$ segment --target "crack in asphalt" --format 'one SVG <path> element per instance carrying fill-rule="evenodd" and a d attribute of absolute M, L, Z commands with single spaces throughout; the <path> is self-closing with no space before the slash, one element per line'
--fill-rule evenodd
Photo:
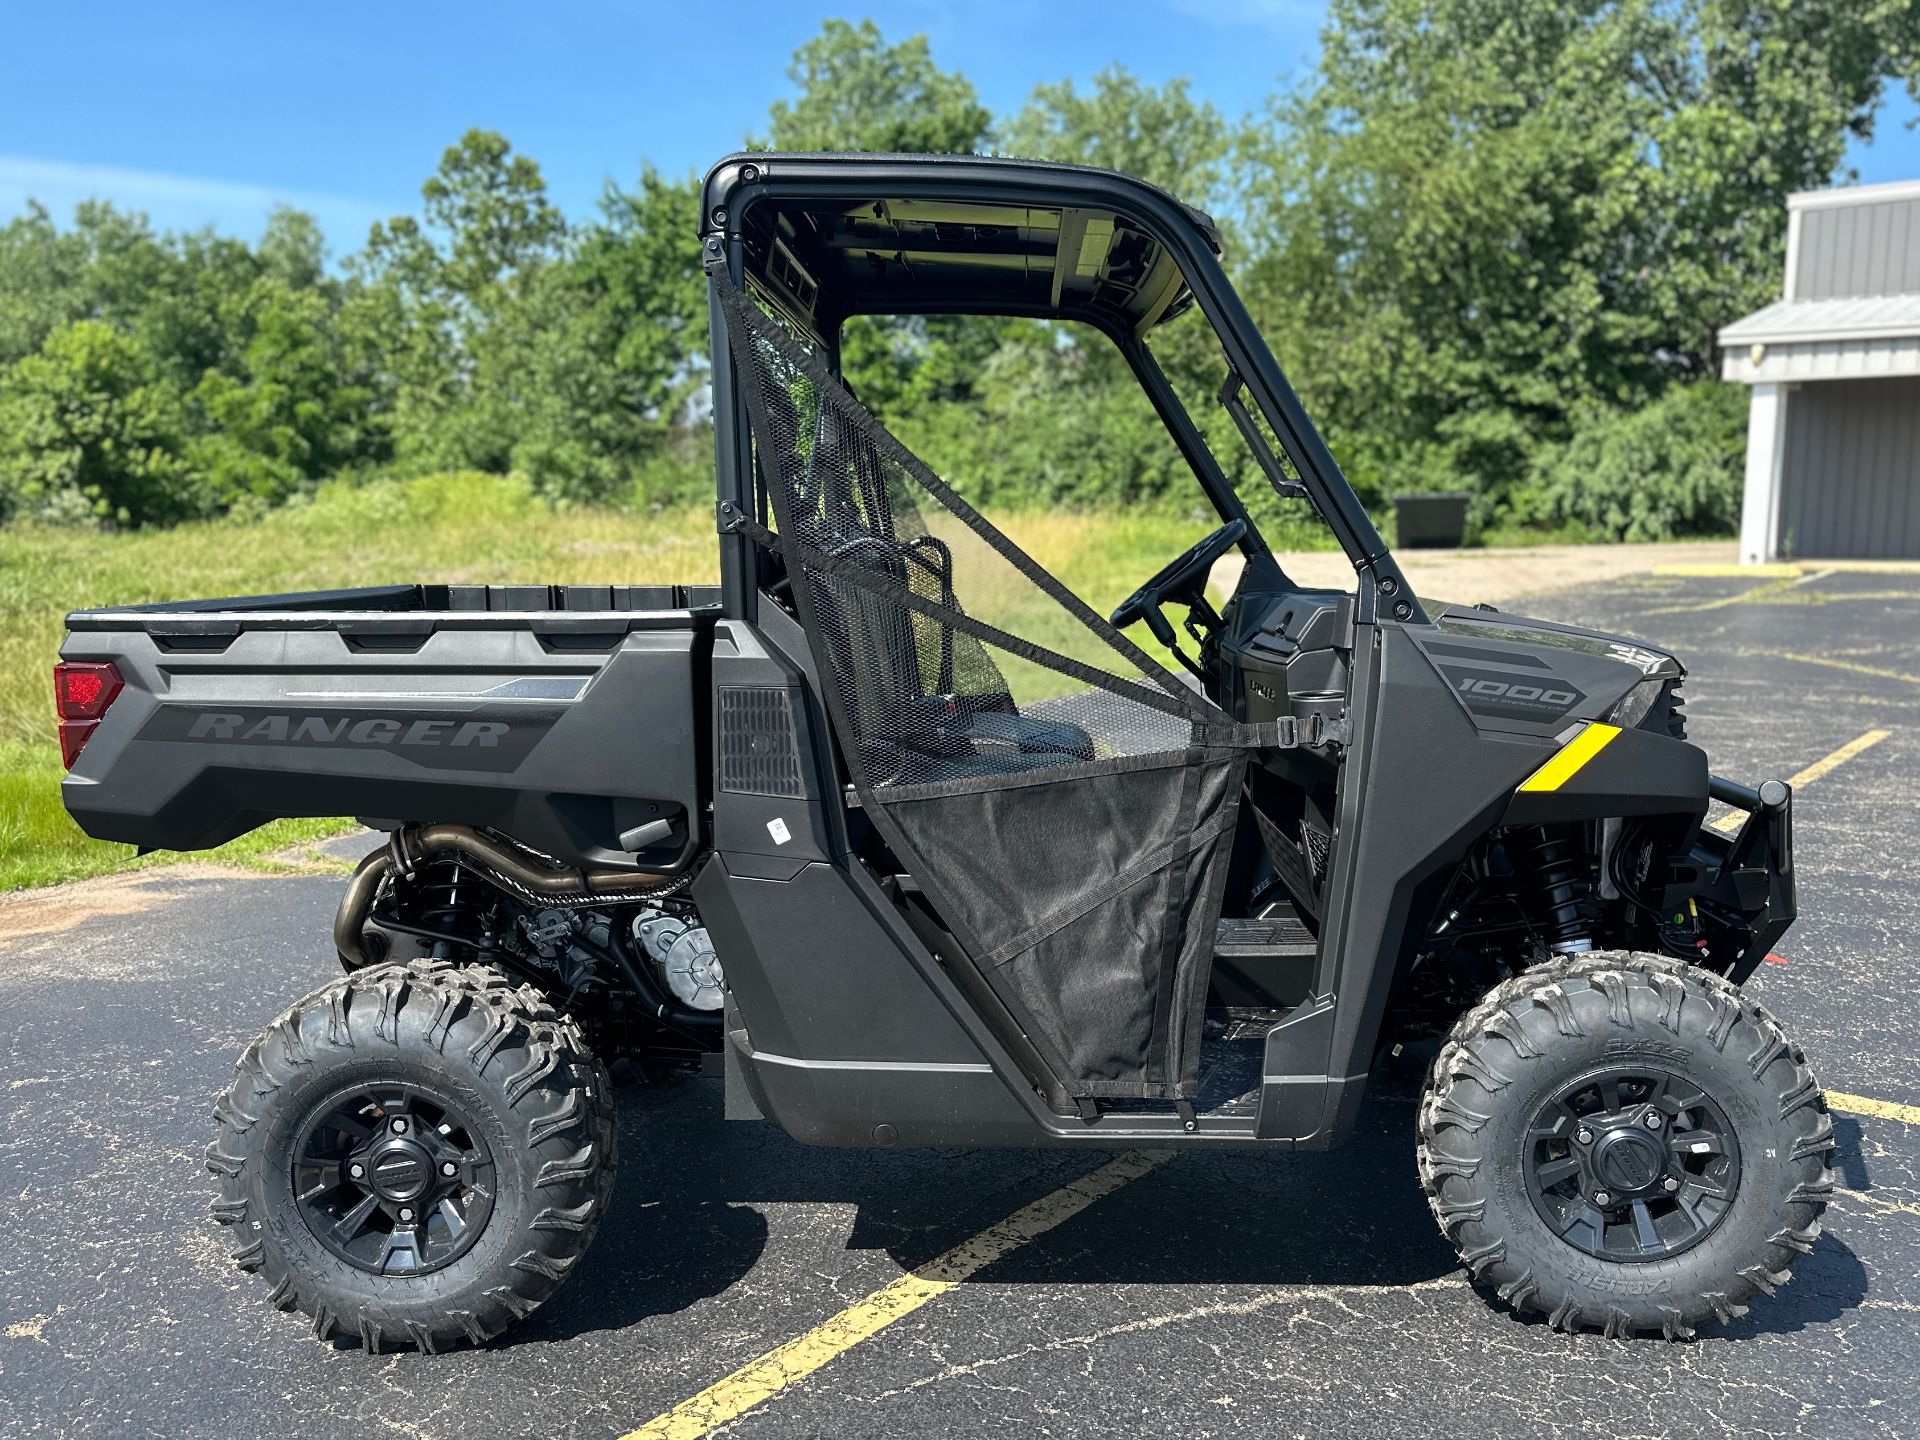
<path fill-rule="evenodd" d="M 1347 1293 L 1418 1295 L 1428 1291 L 1466 1289 L 1469 1283 L 1463 1274 L 1395 1287 L 1343 1286 L 1303 1286 L 1271 1291 L 1243 1300 L 1223 1301 L 1138 1318 L 1084 1333 L 1053 1338 L 1000 1355 L 948 1366 L 936 1373 L 919 1378 L 898 1389 L 881 1391 L 868 1398 L 880 1401 L 956 1378 L 971 1376 L 1039 1354 L 1095 1345 L 1113 1338 L 1161 1329 L 1165 1326 L 1231 1317 L 1242 1317 L 1290 1303 L 1326 1302 L 1357 1319 L 1367 1318 L 1344 1300 Z"/>

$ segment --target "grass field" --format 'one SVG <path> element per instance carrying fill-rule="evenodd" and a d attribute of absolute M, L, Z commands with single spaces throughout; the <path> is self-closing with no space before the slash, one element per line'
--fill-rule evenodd
<path fill-rule="evenodd" d="M 130 847 L 97 842 L 81 834 L 61 808 L 50 676 L 69 610 L 113 604 L 396 582 L 712 582 L 718 564 L 711 512 L 705 506 L 652 515 L 606 510 L 552 511 L 517 480 L 458 474 L 398 483 L 324 487 L 314 499 L 250 523 L 220 522 L 121 535 L 46 529 L 0 530 L 0 891 L 125 869 L 134 862 Z M 998 517 L 1024 547 L 1096 608 L 1107 610 L 1209 527 L 1200 517 L 1148 510 L 1102 515 L 1037 511 Z M 277 822 L 207 857 L 245 861 L 340 827 L 346 822 L 306 819 Z"/>

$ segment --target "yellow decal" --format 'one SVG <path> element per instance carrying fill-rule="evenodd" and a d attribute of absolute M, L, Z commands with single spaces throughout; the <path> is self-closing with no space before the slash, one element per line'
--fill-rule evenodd
<path fill-rule="evenodd" d="M 1519 786 L 1519 792 L 1552 792 L 1558 790 L 1621 733 L 1618 727 L 1596 722 L 1587 725 L 1555 755 Z"/>

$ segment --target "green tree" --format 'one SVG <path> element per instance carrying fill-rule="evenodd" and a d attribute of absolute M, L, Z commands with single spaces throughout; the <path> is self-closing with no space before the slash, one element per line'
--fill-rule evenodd
<path fill-rule="evenodd" d="M 315 477 L 378 454 L 366 421 L 368 365 L 337 364 L 340 284 L 325 274 L 325 246 L 313 217 L 286 208 L 275 212 L 258 247 L 207 232 L 156 236 L 143 216 L 85 202 L 64 232 L 37 206 L 0 231 L 0 362 L 26 366 L 10 379 L 38 428 L 39 461 L 26 464 L 15 446 L 15 501 L 37 511 L 82 509 L 124 523 L 160 522 L 248 495 L 270 503 Z M 109 399 L 94 445 L 69 400 L 95 391 Z M 152 443 L 133 445 L 135 431 Z"/>
<path fill-rule="evenodd" d="M 1841 168 L 1849 140 L 1872 138 L 1886 81 L 1902 79 L 1920 96 L 1920 7 L 1907 0 L 1871 0 L 1810 4 L 1802 0 L 1699 0 L 1668 17 L 1660 48 L 1643 62 L 1653 110 L 1638 163 L 1601 197 L 1606 232 L 1617 237 L 1620 282 L 1627 306 L 1647 317 L 1637 345 L 1673 357 L 1688 378 L 1717 371 L 1714 334 L 1720 325 L 1777 297 L 1783 260 L 1785 195 L 1850 177 Z"/>
<path fill-rule="evenodd" d="M 1150 86 L 1121 68 L 1045 86 L 998 125 L 965 76 L 937 65 L 924 35 L 891 44 L 872 22 L 829 21 L 793 55 L 792 86 L 752 144 L 786 149 L 1010 153 L 1112 167 L 1152 180 L 1226 221 L 1235 276 L 1364 497 L 1463 484 L 1480 494 L 1479 513 L 1641 536 L 1728 524 L 1738 395 L 1712 387 L 1715 328 L 1775 293 L 1785 193 L 1832 179 L 1851 139 L 1871 134 L 1889 76 L 1920 92 L 1920 5 L 1893 0 L 1335 0 L 1317 69 L 1239 134 L 1183 80 Z M 643 169 L 631 190 L 609 186 L 596 217 L 569 226 L 533 161 L 492 132 L 471 130 L 445 152 L 414 213 L 382 222 L 337 275 L 313 217 L 280 209 L 256 245 L 207 232 L 156 234 L 142 215 L 86 202 L 64 226 L 35 206 L 0 227 L 0 511 L 153 524 L 234 504 L 270 505 L 335 472 L 461 468 L 524 472 L 552 500 L 674 499 L 706 488 L 705 287 L 695 246 L 697 185 Z M 1112 347 L 1064 327 L 970 316 L 851 321 L 842 334 L 843 369 L 866 403 L 973 488 L 1081 504 L 1184 492 L 1185 480 Z M 1155 332 L 1154 353 L 1230 468 L 1247 463 L 1218 406 L 1219 347 L 1197 315 Z"/>
<path fill-rule="evenodd" d="M 328 250 L 319 222 L 311 214 L 283 205 L 274 207 L 255 253 L 260 273 L 294 290 L 329 289 L 326 273 Z"/>
<path fill-rule="evenodd" d="M 80 320 L 53 330 L 39 350 L 0 373 L 0 515 L 21 514 L 65 522 L 102 519 L 122 524 L 168 523 L 208 512 L 210 502 L 183 457 L 183 427 L 180 398 L 140 342 L 99 320 Z"/>
<path fill-rule="evenodd" d="M 1110 341 L 1089 329 L 1034 325 L 1013 329 L 989 368 L 985 400 L 998 447 L 1021 461 L 1005 468 L 1043 495 L 1082 504 L 1192 494 L 1191 477 L 1140 392 L 1136 379 Z M 1185 78 L 1152 87 L 1117 65 L 1101 70 L 1085 93 L 1069 81 L 1039 87 L 1000 131 L 1000 148 L 1016 156 L 1104 167 L 1149 180 L 1188 203 L 1219 212 L 1232 205 L 1230 166 L 1236 137 L 1214 106 L 1195 100 Z M 1245 452 L 1215 400 L 1222 376 L 1218 341 L 1199 317 L 1155 332 L 1154 354 L 1198 422 L 1219 429 L 1216 453 L 1231 467 Z"/>
<path fill-rule="evenodd" d="M 484 312 L 503 293 L 525 288 L 534 274 L 555 256 L 567 233 L 564 219 L 548 198 L 539 166 L 495 132 L 471 129 L 444 152 L 437 170 L 422 184 L 423 219 L 402 215 L 373 226 L 362 267 L 373 275 L 423 291 L 451 295 Z"/>
<path fill-rule="evenodd" d="M 474 468 L 502 473 L 509 467 L 525 392 L 526 348 L 543 333 L 528 323 L 546 270 L 560 258 L 567 236 L 564 219 L 550 201 L 538 166 L 493 132 L 471 130 L 444 153 L 439 168 L 422 186 L 424 221 L 403 215 L 375 225 L 351 271 L 368 291 L 355 305 L 355 330 L 378 337 L 390 358 L 394 436 L 398 458 L 411 470 Z"/>
<path fill-rule="evenodd" d="M 1636 408 L 1713 371 L 1712 331 L 1776 289 L 1785 193 L 1829 179 L 1851 134 L 1869 128 L 1883 77 L 1901 63 L 1912 11 L 1888 0 L 1844 7 L 1783 0 L 1336 0 L 1317 70 L 1302 88 L 1281 98 L 1246 147 L 1252 234 L 1260 238 L 1246 277 L 1252 302 L 1355 479 L 1387 492 L 1463 484 L 1480 492 L 1484 515 L 1524 484 L 1544 448 L 1566 443 L 1581 417 Z"/>
<path fill-rule="evenodd" d="M 105 314 L 114 315 L 139 339 L 172 383 L 187 393 L 209 372 L 240 370 L 248 336 L 244 327 L 233 324 L 233 317 L 245 314 L 245 299 L 260 271 L 259 261 L 246 242 L 203 231 L 148 242 L 125 256 L 131 274 L 123 283 L 128 300 Z"/>
<path fill-rule="evenodd" d="M 637 486 L 637 497 L 648 504 L 680 499 L 710 486 L 710 457 L 705 434 L 689 424 L 690 405 L 706 378 L 706 288 L 697 239 L 698 181 L 668 181 L 646 166 L 634 190 L 608 184 L 602 197 L 600 222 L 583 230 L 567 263 L 555 269 L 544 309 L 552 318 L 536 348 L 540 415 L 515 449 L 514 463 L 547 492 L 575 498 L 605 497 Z"/>
<path fill-rule="evenodd" d="M 999 148 L 1008 155 L 1104 167 L 1151 181 L 1185 202 L 1203 208 L 1221 208 L 1230 200 L 1227 191 L 1234 136 L 1226 120 L 1212 104 L 1194 100 L 1189 79 L 1176 78 L 1159 88 L 1145 83 L 1117 64 L 1099 71 L 1085 94 L 1070 80 L 1037 87 L 1024 107 L 1001 129 Z"/>
<path fill-rule="evenodd" d="M 698 240 L 698 180 L 669 181 L 648 165 L 632 191 L 608 184 L 601 199 L 601 221 L 583 236 L 569 268 L 575 285 L 590 308 L 597 337 L 604 344 L 645 409 L 672 403 L 690 368 L 706 350 L 706 284 Z"/>
<path fill-rule="evenodd" d="M 79 235 L 62 233 L 44 207 L 32 202 L 23 213 L 0 228 L 0 368 L 37 352 L 54 329 L 84 314 L 87 255 Z"/>
<path fill-rule="evenodd" d="M 186 385 L 227 352 L 216 312 L 222 295 L 250 283 L 252 272 L 245 245 L 206 234 L 159 237 L 152 232 L 144 216 L 91 200 L 77 206 L 72 225 L 63 232 L 37 204 L 0 230 L 0 365 L 37 352 L 54 329 L 82 318 L 98 319 L 127 331 L 140 332 L 154 360 Z"/>
<path fill-rule="evenodd" d="M 1540 450 L 1528 487 L 1517 500 L 1518 519 L 1554 527 L 1573 527 L 1592 535 L 1631 541 L 1654 540 L 1689 534 L 1724 534 L 1738 526 L 1747 402 L 1743 387 L 1711 380 L 1672 387 L 1656 400 L 1636 410 L 1580 415 L 1572 438 L 1564 445 Z"/>
<path fill-rule="evenodd" d="M 1523 475 L 1534 436 L 1558 425 L 1587 351 L 1609 361 L 1590 212 L 1636 128 L 1633 108 L 1623 106 L 1639 36 L 1595 31 L 1634 31 L 1636 16 L 1621 8 L 1591 28 L 1573 5 L 1496 0 L 1481 7 L 1424 0 L 1340 0 L 1325 38 L 1320 72 L 1304 91 L 1281 102 L 1272 135 L 1255 138 L 1254 232 L 1270 238 L 1249 269 L 1249 290 L 1303 391 L 1325 417 L 1351 474 L 1369 488 L 1426 489 L 1466 476 L 1497 492 Z"/>
<path fill-rule="evenodd" d="M 862 151 L 884 153 L 974 153 L 986 150 L 993 118 L 966 77 L 936 66 L 924 34 L 890 45 L 872 20 L 855 25 L 834 18 L 797 51 L 787 73 L 800 93 L 772 105 L 767 136 L 749 142 L 757 147 L 797 151 Z M 902 417 L 936 403 L 964 402 L 1005 327 L 993 321 L 961 317 L 857 320 L 846 325 L 842 340 L 842 369 L 868 407 L 886 418 Z"/>
<path fill-rule="evenodd" d="M 197 442 L 192 452 L 219 502 L 228 506 L 243 498 L 257 504 L 274 504 L 321 479 L 379 457 L 380 439 L 373 431 L 374 395 L 334 325 L 334 308 L 320 289 L 296 288 L 277 278 L 262 278 L 248 295 L 245 328 L 250 334 L 237 375 L 209 370 L 194 393 L 214 431 Z"/>
<path fill-rule="evenodd" d="M 650 500 L 685 491 L 677 432 L 703 375 L 705 292 L 698 254 L 696 182 L 670 182 L 648 168 L 632 191 L 608 186 L 597 222 L 572 230 L 549 200 L 538 167 L 496 135 L 474 130 L 449 151 L 423 189 L 424 221 L 402 216 L 377 226 L 352 268 L 358 284 L 343 304 L 340 324 L 358 351 L 382 356 L 392 399 L 385 417 L 403 470 L 472 469 L 524 472 L 549 499 L 602 500 L 627 494 L 643 476 Z"/>
<path fill-rule="evenodd" d="M 970 153 L 983 149 L 993 120 L 968 79 L 934 65 L 926 36 L 917 35 L 890 46 L 871 19 L 857 25 L 829 18 L 818 35 L 797 50 L 787 73 L 800 92 L 793 100 L 777 100 L 771 108 L 767 135 L 757 147 L 793 151 L 861 151 L 883 153 Z"/>

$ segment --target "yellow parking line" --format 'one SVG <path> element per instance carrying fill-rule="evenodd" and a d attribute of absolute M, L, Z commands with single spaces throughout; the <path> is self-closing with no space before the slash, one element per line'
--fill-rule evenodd
<path fill-rule="evenodd" d="M 1801 588 L 1831 577 L 1835 572 L 1828 568 L 1805 573 L 1794 571 L 1753 585 L 1734 594 L 1709 600 L 1658 607 L 1641 612 L 1642 618 L 1667 615 L 1702 613 L 1744 604 L 1816 604 L 1908 600 L 1920 598 L 1920 592 L 1904 590 L 1826 592 Z"/>
<path fill-rule="evenodd" d="M 1789 778 L 1788 784 L 1796 789 L 1809 785 L 1829 774 L 1841 765 L 1858 756 L 1890 736 L 1891 732 L 1885 729 L 1873 729 L 1805 768 Z"/>
<path fill-rule="evenodd" d="M 1828 1090 L 1824 1093 L 1829 1109 L 1892 1120 L 1911 1125 L 1920 1125 L 1920 1107 Z"/>
<path fill-rule="evenodd" d="M 1796 791 L 1821 779 L 1843 764 L 1858 756 L 1890 736 L 1891 730 L 1875 729 L 1869 731 L 1793 775 L 1787 783 Z M 1733 810 L 1713 823 L 1712 828 L 1728 834 L 1736 832 L 1745 821 L 1748 812 Z"/>
<path fill-rule="evenodd" d="M 1803 573 L 1801 565 L 1790 562 L 1753 563 L 1680 563 L 1656 565 L 1651 572 L 1656 578 L 1798 579 Z"/>
<path fill-rule="evenodd" d="M 1834 668 L 1872 677 L 1890 679 L 1920 686 L 1920 676 L 1832 657 L 1818 656 L 1793 652 L 1780 652 L 1780 657 L 1801 663 Z"/>
<path fill-rule="evenodd" d="M 737 1418 L 1025 1244 L 1075 1216 L 1091 1204 L 1164 1163 L 1170 1154 L 1131 1153 L 1120 1157 L 1024 1207 L 933 1260 L 887 1284 L 799 1337 L 784 1343 L 625 1436 L 620 1440 L 698 1440 Z"/>
<path fill-rule="evenodd" d="M 619 1440 L 702 1440 L 908 1315 L 1172 1157 L 1138 1152 L 1120 1157 L 1024 1207 L 933 1260 L 883 1286 L 802 1335 L 779 1346 L 624 1436 Z M 1920 1125 L 1920 1107 L 1828 1090 L 1824 1095 L 1830 1110 Z"/>
<path fill-rule="evenodd" d="M 1766 562 L 1760 563 L 1674 563 L 1655 565 L 1651 573 L 1659 578 L 1799 578 L 1808 567 L 1800 562 Z M 1912 575 L 1920 572 L 1920 566 L 1913 561 L 1859 561 L 1839 560 L 1816 562 L 1820 573 Z"/>
<path fill-rule="evenodd" d="M 1752 586 L 1735 594 L 1708 601 L 1682 604 L 1651 609 L 1644 612 L 1644 617 L 1689 613 L 1700 613 L 1741 604 L 1757 602 L 1768 596 L 1780 593 L 1791 587 L 1801 576 L 1797 568 L 1791 574 Z"/>

